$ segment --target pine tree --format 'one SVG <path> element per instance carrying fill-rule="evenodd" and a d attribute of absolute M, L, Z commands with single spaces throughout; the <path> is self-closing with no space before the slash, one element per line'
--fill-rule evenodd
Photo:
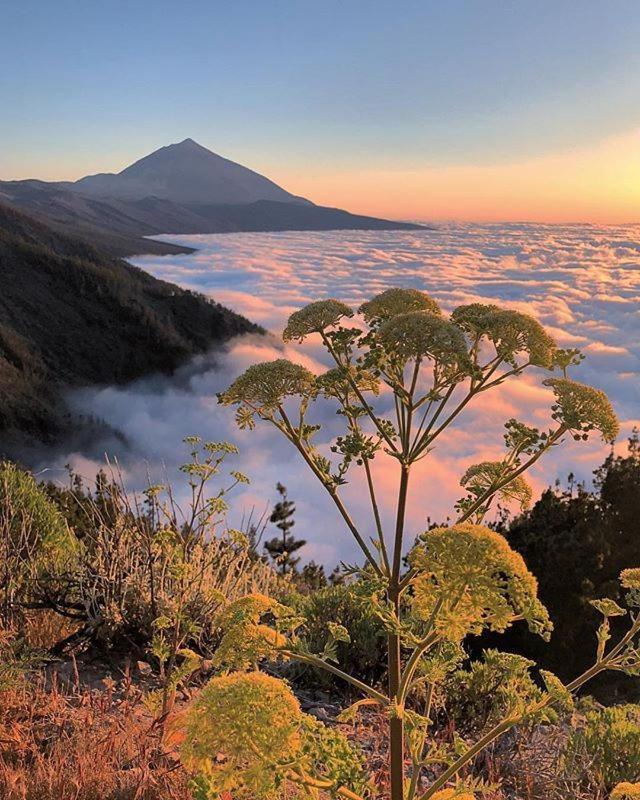
<path fill-rule="evenodd" d="M 283 575 L 294 571 L 301 558 L 292 555 L 306 544 L 305 540 L 298 539 L 290 532 L 295 523 L 293 516 L 295 512 L 295 503 L 288 499 L 286 487 L 277 482 L 276 488 L 282 499 L 275 504 L 269 520 L 281 531 L 281 536 L 277 536 L 266 542 L 264 546 L 268 553 Z"/>
<path fill-rule="evenodd" d="M 327 586 L 327 579 L 323 565 L 318 564 L 313 560 L 304 565 L 296 581 L 297 586 L 299 591 L 304 594 L 308 594 L 318 590 Z"/>

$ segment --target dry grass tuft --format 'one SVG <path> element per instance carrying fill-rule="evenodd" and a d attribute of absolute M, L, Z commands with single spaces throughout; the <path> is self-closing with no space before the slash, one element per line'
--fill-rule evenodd
<path fill-rule="evenodd" d="M 187 777 L 174 753 L 163 745 L 160 732 L 141 702 L 141 693 L 127 686 L 123 694 L 116 695 L 108 689 L 103 692 L 83 692 L 68 696 L 54 686 L 45 691 L 43 682 L 0 692 L 0 706 L 3 710 L 0 720 L 0 796 L 5 800 L 192 800 Z"/>

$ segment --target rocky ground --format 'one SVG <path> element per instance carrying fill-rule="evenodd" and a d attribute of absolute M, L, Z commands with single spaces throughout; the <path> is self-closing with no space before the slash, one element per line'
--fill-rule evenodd
<path fill-rule="evenodd" d="M 4 800 L 161 800 L 193 800 L 179 758 L 179 744 L 165 720 L 156 718 L 145 703 L 145 697 L 160 685 L 157 676 L 148 662 L 81 658 L 47 663 L 22 690 L 5 693 L 0 721 L 0 796 Z M 501 787 L 484 795 L 486 800 L 604 800 L 596 790 L 578 788 L 581 781 L 558 777 L 563 771 L 560 755 L 568 730 L 560 725 L 513 733 L 505 737 L 475 762 L 474 773 Z M 326 691 L 309 688 L 296 692 L 303 710 L 329 725 L 340 724 L 343 731 L 362 748 L 379 798 L 386 797 L 386 718 L 381 712 L 366 709 L 351 725 L 336 722 L 341 709 L 341 699 Z M 211 665 L 205 662 L 187 689 L 181 690 L 175 700 L 178 713 L 211 674 Z M 437 735 L 450 736 L 451 730 L 440 730 Z"/>

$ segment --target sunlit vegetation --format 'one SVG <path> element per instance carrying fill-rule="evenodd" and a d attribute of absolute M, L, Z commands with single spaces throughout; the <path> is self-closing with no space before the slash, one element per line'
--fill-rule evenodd
<path fill-rule="evenodd" d="M 637 438 L 632 438 L 627 456 L 610 457 L 597 474 L 596 489 L 549 490 L 535 505 L 525 472 L 554 447 L 598 436 L 612 442 L 619 423 L 604 393 L 574 380 L 581 354 L 558 349 L 550 335 L 530 316 L 479 304 L 460 307 L 448 316 L 422 292 L 390 289 L 355 311 L 336 299 L 312 304 L 291 315 L 285 340 L 319 339 L 335 365 L 321 376 L 284 359 L 251 366 L 218 398 L 234 408 L 240 428 L 274 425 L 296 450 L 310 477 L 322 486 L 363 558 L 326 578 L 322 568 L 297 561 L 305 553 L 294 534 L 295 504 L 278 484 L 279 499 L 263 528 L 229 529 L 227 515 L 235 487 L 250 480 L 235 466 L 237 447 L 190 437 L 182 473 L 187 499 L 181 503 L 169 481 L 131 495 L 117 470 L 101 474 L 91 491 L 74 475 L 68 488 L 42 484 L 10 462 L 0 463 L 0 696 L 0 795 L 10 800 L 52 799 L 273 800 L 292 797 L 411 800 L 577 800 L 637 797 L 640 774 L 640 709 L 632 703 L 602 707 L 584 694 L 591 681 L 625 674 L 630 701 L 640 673 L 640 568 L 625 534 L 632 530 L 639 469 Z M 514 418 L 506 421 L 502 456 L 468 466 L 461 478 L 462 492 L 448 523 L 410 531 L 405 514 L 416 462 L 436 460 L 446 432 L 478 396 L 517 379 L 531 371 L 550 389 L 549 425 L 541 430 Z M 358 480 L 370 502 L 370 520 L 364 526 L 349 510 L 343 487 Z M 393 515 L 376 484 L 375 460 L 398 472 Z M 323 446 L 315 410 L 333 404 L 344 430 Z M 566 581 L 566 615 L 554 600 L 562 575 L 574 569 Z M 556 669 L 570 646 L 579 640 L 573 660 Z M 268 524 L 275 535 L 260 542 Z M 506 503 L 517 515 L 499 513 Z"/>
<path fill-rule="evenodd" d="M 507 487 L 525 506 L 529 498 L 521 477 L 544 453 L 570 435 L 578 441 L 597 431 L 607 442 L 616 437 L 619 425 L 604 393 L 568 378 L 567 369 L 580 361 L 577 351 L 561 351 L 533 317 L 478 303 L 458 308 L 447 319 L 433 299 L 419 292 L 390 289 L 359 308 L 367 328 L 344 325 L 355 312 L 337 299 L 316 302 L 291 315 L 283 339 L 299 341 L 317 335 L 336 366 L 318 379 L 300 365 L 283 360 L 252 366 L 219 396 L 222 403 L 236 406 L 238 426 L 252 429 L 259 418 L 275 426 L 299 452 L 314 477 L 323 485 L 362 551 L 366 566 L 350 568 L 356 587 L 367 595 L 387 630 L 388 685 L 383 693 L 333 664 L 336 641 L 349 641 L 349 631 L 329 621 L 326 651 L 311 654 L 302 637 L 272 651 L 326 668 L 360 690 L 366 703 L 382 706 L 389 720 L 389 781 L 392 800 L 437 797 L 454 781 L 453 793 L 475 794 L 490 789 L 482 781 L 464 773 L 466 765 L 514 725 L 548 718 L 554 707 L 570 708 L 574 691 L 604 670 L 639 671 L 640 659 L 634 648 L 640 624 L 633 615 L 625 635 L 611 648 L 609 616 L 628 613 L 603 601 L 594 603 L 604 617 L 597 634 L 598 645 L 594 665 L 565 685 L 553 673 L 541 672 L 541 691 L 530 692 L 518 680 L 518 657 L 502 676 L 509 700 L 501 719 L 473 743 L 454 741 L 449 747 L 435 744 L 430 737 L 434 694 L 461 659 L 465 637 L 485 631 L 503 632 L 516 623 L 523 623 L 545 639 L 553 629 L 546 610 L 537 597 L 537 581 L 504 537 L 481 525 L 495 498 Z M 564 377 L 545 380 L 555 396 L 549 429 L 543 431 L 513 419 L 506 422 L 505 453 L 500 463 L 471 468 L 462 479 L 468 493 L 457 505 L 458 516 L 452 527 L 431 529 L 418 538 L 403 569 L 406 506 L 412 465 L 431 453 L 438 438 L 476 396 L 516 378 L 531 367 L 562 370 Z M 385 536 L 370 463 L 381 451 L 396 462 L 399 475 L 396 521 L 391 537 Z M 366 535 L 355 523 L 339 493 L 350 471 L 359 466 L 364 471 L 370 496 L 375 536 Z M 317 448 L 313 440 L 321 427 L 308 418 L 319 397 L 334 401 L 346 429 L 332 448 L 333 460 Z M 384 392 L 393 394 L 395 413 L 388 417 L 376 412 L 376 397 Z M 624 573 L 631 609 L 638 603 L 637 593 Z M 423 787 L 423 777 L 437 764 L 440 772 Z M 413 709 L 410 700 L 419 687 L 425 698 Z M 407 754 L 411 765 L 409 776 L 404 766 Z"/>

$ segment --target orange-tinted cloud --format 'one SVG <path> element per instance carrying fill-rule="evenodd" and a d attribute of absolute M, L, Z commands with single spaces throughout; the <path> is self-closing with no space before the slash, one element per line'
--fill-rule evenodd
<path fill-rule="evenodd" d="M 458 304 L 475 301 L 494 302 L 534 314 L 564 346 L 582 346 L 588 357 L 574 377 L 608 391 L 624 424 L 623 437 L 637 420 L 640 394 L 640 319 L 637 300 L 640 295 L 640 232 L 634 226 L 454 225 L 427 232 L 360 232 L 261 234 L 187 237 L 200 250 L 193 256 L 149 257 L 137 262 L 158 276 L 207 293 L 279 332 L 291 310 L 313 299 L 335 295 L 356 307 L 363 299 L 391 285 L 413 286 L 430 292 L 448 312 Z M 286 356 L 319 373 L 329 364 L 319 344 L 285 345 L 276 336 L 239 338 L 222 351 L 198 358 L 174 376 L 147 379 L 131 386 L 82 391 L 71 398 L 82 412 L 103 418 L 126 435 L 126 444 L 116 438 L 98 443 L 91 462 L 86 452 L 44 456 L 42 466 L 70 463 L 89 474 L 105 451 L 118 455 L 132 489 L 144 479 L 146 458 L 152 466 L 165 463 L 171 475 L 183 458 L 179 439 L 194 432 L 208 439 L 235 441 L 242 450 L 236 464 L 252 478 L 252 486 L 232 499 L 232 522 L 236 527 L 253 506 L 259 515 L 275 498 L 275 481 L 284 482 L 297 505 L 297 533 L 311 543 L 302 556 L 321 558 L 328 564 L 358 555 L 331 502 L 308 474 L 294 448 L 266 424 L 251 432 L 237 431 L 232 410 L 219 407 L 215 395 L 251 363 Z M 439 441 L 433 453 L 416 467 L 409 506 L 408 539 L 426 526 L 426 519 L 445 520 L 462 492 L 457 480 L 471 462 L 501 458 L 504 421 L 513 416 L 542 428 L 550 427 L 551 391 L 540 384 L 546 374 L 538 371 L 480 397 Z M 537 493 L 569 470 L 587 481 L 609 449 L 596 437 L 588 443 L 569 441 L 539 462 L 529 476 Z M 391 525 L 398 477 L 395 462 L 381 456 L 374 465 L 386 522 Z M 368 532 L 372 524 L 364 483 L 354 474 L 343 491 L 357 519 Z M 327 455 L 341 423 L 334 409 L 322 404 L 312 413 L 324 426 L 317 443 Z M 384 395 L 375 401 L 382 411 L 390 411 L 390 398 Z"/>

